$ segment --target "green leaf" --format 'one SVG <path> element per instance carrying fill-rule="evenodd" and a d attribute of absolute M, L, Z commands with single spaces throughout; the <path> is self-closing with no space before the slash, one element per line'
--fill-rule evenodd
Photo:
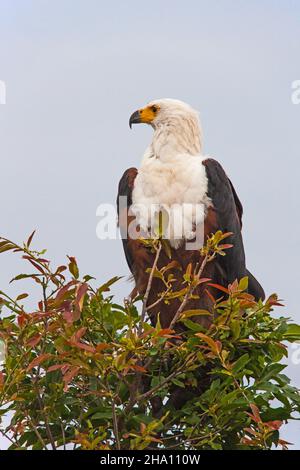
<path fill-rule="evenodd" d="M 111 285 L 112 285 L 121 279 L 122 279 L 122 276 L 116 276 L 112 278 L 104 284 L 99 287 L 97 291 L 97 293 L 107 292 L 111 290 L 110 289 Z"/>
<path fill-rule="evenodd" d="M 69 257 L 70 262 L 68 266 L 70 272 L 76 280 L 77 279 L 79 278 L 79 271 L 77 263 L 75 258 L 73 257 Z"/>
<path fill-rule="evenodd" d="M 187 310 L 183 311 L 180 318 L 181 320 L 194 316 L 211 316 L 212 314 L 208 310 L 200 309 L 194 309 L 190 310 Z"/>
<path fill-rule="evenodd" d="M 240 321 L 238 320 L 232 320 L 230 324 L 230 326 L 232 333 L 233 339 L 236 340 L 240 337 L 241 328 Z"/>
<path fill-rule="evenodd" d="M 261 414 L 261 417 L 264 422 L 266 421 L 281 420 L 286 420 L 290 418 L 290 410 L 285 407 L 280 407 L 276 408 L 270 408 L 266 411 Z"/>
<path fill-rule="evenodd" d="M 243 369 L 248 362 L 249 362 L 250 358 L 248 353 L 246 353 L 238 359 L 234 364 L 232 368 L 232 373 L 234 374 L 238 373 L 241 369 Z"/>
<path fill-rule="evenodd" d="M 89 416 L 89 419 L 93 421 L 94 420 L 107 420 L 112 419 L 112 411 L 110 410 L 105 411 L 97 412 Z"/>
<path fill-rule="evenodd" d="M 172 378 L 172 382 L 176 385 L 182 388 L 185 388 L 185 384 L 181 381 L 178 379 L 174 378 L 173 380 Z"/>
<path fill-rule="evenodd" d="M 15 245 L 9 243 L 5 243 L 1 245 L 0 246 L 0 253 L 11 250 L 15 248 Z"/>
<path fill-rule="evenodd" d="M 292 342 L 293 341 L 295 341 L 300 340 L 300 325 L 296 324 L 288 324 L 287 329 L 283 335 L 285 339 Z"/>
<path fill-rule="evenodd" d="M 246 276 L 242 278 L 241 278 L 239 282 L 239 290 L 244 291 L 248 289 L 248 277 Z"/>
<path fill-rule="evenodd" d="M 281 364 L 277 363 L 273 363 L 275 364 L 271 364 L 265 368 L 262 374 L 260 381 L 264 381 L 264 382 L 269 380 L 272 378 L 278 379 L 279 378 L 278 375 L 282 370 L 286 368 L 286 365 Z"/>
<path fill-rule="evenodd" d="M 198 332 L 203 332 L 203 327 L 199 324 L 187 319 L 183 319 L 185 320 L 182 320 L 183 324 L 190 330 Z"/>
<path fill-rule="evenodd" d="M 24 299 L 28 297 L 28 294 L 27 293 L 23 293 L 23 294 L 18 295 L 16 299 L 17 302 Z"/>

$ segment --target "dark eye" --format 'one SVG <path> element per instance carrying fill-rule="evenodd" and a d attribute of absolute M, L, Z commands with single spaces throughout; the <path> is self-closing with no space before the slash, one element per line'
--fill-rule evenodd
<path fill-rule="evenodd" d="M 158 109 L 157 106 L 153 105 L 152 107 L 152 111 L 155 113 L 156 113 Z"/>

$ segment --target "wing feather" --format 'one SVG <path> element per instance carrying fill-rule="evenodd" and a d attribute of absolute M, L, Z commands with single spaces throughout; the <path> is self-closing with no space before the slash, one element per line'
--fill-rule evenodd
<path fill-rule="evenodd" d="M 131 252 L 128 248 L 127 230 L 128 220 L 128 210 L 132 203 L 132 193 L 135 179 L 139 170 L 133 167 L 126 170 L 123 175 L 119 183 L 117 199 L 117 203 L 118 225 L 119 223 L 122 239 L 123 247 L 127 263 L 130 270 L 133 274 L 133 267 L 134 261 Z M 125 207 L 121 207 L 120 203 L 121 201 L 120 197 L 124 197 L 126 199 L 121 202 L 126 202 Z"/>
<path fill-rule="evenodd" d="M 203 161 L 205 166 L 208 179 L 208 195 L 212 202 L 216 215 L 218 228 L 224 232 L 231 232 L 234 234 L 229 237 L 228 242 L 233 244 L 233 248 L 228 251 L 225 257 L 219 258 L 219 271 L 227 278 L 222 281 L 226 284 L 233 282 L 236 279 L 240 279 L 247 275 L 249 279 L 249 284 L 248 291 L 257 299 L 261 298 L 264 299 L 265 295 L 261 286 L 254 276 L 246 269 L 245 255 L 241 230 L 242 226 L 243 207 L 232 183 L 221 166 L 216 160 L 210 158 Z"/>

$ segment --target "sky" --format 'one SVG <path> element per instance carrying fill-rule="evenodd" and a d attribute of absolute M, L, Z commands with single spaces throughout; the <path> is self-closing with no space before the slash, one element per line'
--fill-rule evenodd
<path fill-rule="evenodd" d="M 300 221 L 299 217 L 300 135 L 300 106 L 291 102 L 292 83 L 300 78 L 300 2 L 296 0 L 186 0 L 154 0 L 150 2 L 111 0 L 0 0 L 0 80 L 6 85 L 6 104 L 0 104 L 0 235 L 21 243 L 36 228 L 35 248 L 48 248 L 48 256 L 55 263 L 64 264 L 66 255 L 75 255 L 83 273 L 94 275 L 101 283 L 117 274 L 126 276 L 114 289 L 117 300 L 122 300 L 133 288 L 127 280 L 128 272 L 120 240 L 98 240 L 96 208 L 102 203 L 114 204 L 119 180 L 126 167 L 138 166 L 152 133 L 150 128 L 140 125 L 129 131 L 128 120 L 131 113 L 152 99 L 169 97 L 183 100 L 199 110 L 204 134 L 204 152 L 221 162 L 234 185 L 244 205 L 244 222 L 243 233 L 248 267 L 258 278 L 268 294 L 277 292 L 287 306 L 282 313 L 300 322 L 298 299 Z M 26 285 L 8 286 L 9 279 L 26 269 L 24 263 L 10 254 L 2 254 L 0 260 L 0 288 L 13 293 L 26 289 Z M 287 370 L 294 384 L 300 386 L 300 354 L 292 349 Z M 300 449 L 300 424 L 290 422 L 281 435 Z M 0 438 L 0 449 L 6 446 Z"/>

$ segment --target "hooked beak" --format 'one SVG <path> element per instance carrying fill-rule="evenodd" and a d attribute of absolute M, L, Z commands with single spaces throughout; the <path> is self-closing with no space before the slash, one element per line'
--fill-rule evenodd
<path fill-rule="evenodd" d="M 141 115 L 139 110 L 137 111 L 136 111 L 130 116 L 129 123 L 129 127 L 132 128 L 132 124 L 135 124 L 143 122 L 141 120 Z"/>

